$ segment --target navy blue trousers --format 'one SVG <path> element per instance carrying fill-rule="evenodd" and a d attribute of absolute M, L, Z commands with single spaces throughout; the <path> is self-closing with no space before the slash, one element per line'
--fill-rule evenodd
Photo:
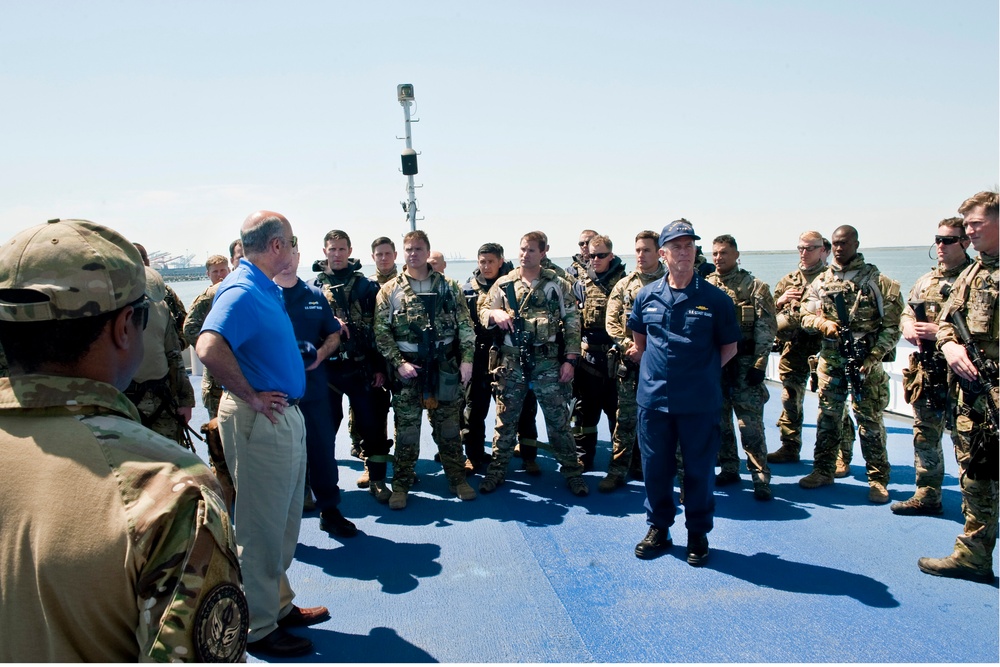
<path fill-rule="evenodd" d="M 715 465 L 721 442 L 718 412 L 679 415 L 646 409 L 640 406 L 637 413 L 637 434 L 641 455 L 646 494 L 647 523 L 662 528 L 673 526 L 677 511 L 674 499 L 673 485 L 677 467 L 676 453 L 679 446 L 684 462 L 684 475 L 683 479 L 685 522 L 688 532 L 707 533 L 712 530 L 715 504 L 714 493 Z"/>
<path fill-rule="evenodd" d="M 336 507 L 340 502 L 339 475 L 338 463 L 335 457 L 335 439 L 336 431 L 333 425 L 333 417 L 328 399 L 325 395 L 319 400 L 302 401 L 299 406 L 304 418 L 306 431 L 307 467 L 309 483 L 315 497 L 317 509 L 321 511 Z"/>

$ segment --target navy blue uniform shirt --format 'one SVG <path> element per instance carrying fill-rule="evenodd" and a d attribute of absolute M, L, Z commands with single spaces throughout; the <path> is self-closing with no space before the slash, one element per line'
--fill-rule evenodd
<path fill-rule="evenodd" d="M 742 337 L 735 315 L 732 300 L 728 295 L 696 274 L 688 286 L 678 291 L 670 287 L 665 276 L 643 287 L 637 294 L 628 322 L 630 330 L 647 336 L 646 348 L 641 360 L 636 404 L 643 408 L 677 414 L 718 413 L 722 406 L 720 346 L 739 341 Z"/>
<path fill-rule="evenodd" d="M 297 340 L 312 343 L 318 349 L 328 336 L 339 331 L 341 326 L 334 316 L 327 300 L 320 290 L 298 279 L 296 285 L 290 288 L 282 288 L 283 299 Z M 321 362 L 315 369 L 306 372 L 306 388 L 303 402 L 324 399 L 327 395 L 327 387 L 326 364 Z"/>

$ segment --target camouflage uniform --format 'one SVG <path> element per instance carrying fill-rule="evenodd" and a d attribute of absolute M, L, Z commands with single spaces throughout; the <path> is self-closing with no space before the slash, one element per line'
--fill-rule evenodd
<path fill-rule="evenodd" d="M 439 380 L 437 391 L 437 407 L 427 407 L 433 435 L 449 484 L 454 488 L 465 479 L 459 416 L 463 402 L 459 381 L 460 363 L 472 363 L 475 337 L 467 306 L 457 282 L 431 270 L 428 277 L 429 291 L 437 296 L 436 302 L 434 353 L 438 358 Z M 374 334 L 377 347 L 394 371 L 406 361 L 416 362 L 422 331 L 429 322 L 428 314 L 412 286 L 407 273 L 403 273 L 383 285 L 376 299 Z M 421 416 L 423 409 L 420 379 L 402 380 L 396 372 L 394 376 L 392 403 L 395 427 L 395 446 L 394 473 L 392 483 L 393 492 L 407 492 L 415 482 L 414 468 L 419 455 Z"/>
<path fill-rule="evenodd" d="M 147 267 L 147 284 L 146 293 L 150 300 L 147 326 L 143 333 L 144 353 L 143 359 L 125 393 L 138 409 L 143 425 L 183 446 L 192 447 L 184 422 L 177 410 L 184 407 L 195 407 L 194 393 L 186 373 L 178 336 L 170 311 L 164 299 L 166 286 L 157 272 Z"/>
<path fill-rule="evenodd" d="M 183 331 L 187 314 L 184 304 L 174 290 L 170 286 L 165 284 L 165 292 L 164 300 L 169 310 L 176 332 Z M 188 343 L 184 338 L 179 338 L 181 352 L 188 347 Z"/>
<path fill-rule="evenodd" d="M 777 314 L 777 330 L 776 337 L 780 352 L 778 370 L 782 388 L 782 412 L 777 423 L 780 432 L 781 450 L 798 457 L 802 446 L 803 403 L 807 382 L 810 376 L 810 358 L 819 353 L 822 337 L 819 333 L 803 331 L 801 327 L 800 301 L 787 302 Z M 800 267 L 780 280 L 776 286 L 773 294 L 775 302 L 790 289 L 801 289 L 804 298 L 808 285 L 827 267 L 819 261 L 813 269 L 805 270 Z M 854 425 L 849 415 L 844 414 L 843 437 L 840 448 L 843 461 L 850 462 L 854 436 Z"/>
<path fill-rule="evenodd" d="M 486 280 L 477 268 L 463 287 L 464 293 L 476 333 L 476 344 L 473 365 L 472 377 L 465 393 L 465 407 L 462 414 L 462 433 L 467 457 L 476 465 L 487 463 L 489 458 L 483 450 L 486 429 L 485 422 L 492 396 L 492 370 L 490 362 L 491 354 L 497 359 L 502 341 L 501 331 L 484 327 L 478 318 L 479 302 L 485 298 L 496 280 Z M 524 402 L 517 430 L 523 454 L 537 453 L 537 401 L 530 391 Z M 500 270 L 501 275 L 514 269 L 509 261 Z"/>
<path fill-rule="evenodd" d="M 32 373 L 0 379 L 0 445 L 9 477 L 0 486 L 0 591 L 0 662 L 238 661 L 244 659 L 248 626 L 248 611 L 229 517 L 223 506 L 217 482 L 198 457 L 140 425 L 137 409 L 116 387 L 93 378 Z M 84 221 L 52 221 L 19 234 L 0 249 L 0 288 L 40 292 L 46 300 L 0 304 L 4 335 L 14 337 L 16 327 L 114 313 L 142 298 L 147 283 L 137 248 L 112 230 Z M 120 372 L 128 362 L 111 358 L 111 372 Z"/>
<path fill-rule="evenodd" d="M 884 486 L 889 483 L 890 467 L 887 457 L 883 412 L 889 401 L 889 378 L 882 364 L 882 358 L 893 352 L 901 336 L 899 324 L 903 305 L 898 283 L 883 274 L 873 265 L 865 263 L 863 255 L 859 253 L 844 268 L 832 264 L 811 283 L 802 306 L 802 328 L 814 333 L 824 318 L 851 329 L 857 342 L 869 351 L 865 364 L 870 368 L 863 382 L 861 402 L 853 405 L 869 482 L 876 482 Z M 814 469 L 824 475 L 832 476 L 841 441 L 846 404 L 850 389 L 845 371 L 846 361 L 839 352 L 837 341 L 823 339 L 818 366 L 819 384 L 819 414 L 817 420 L 817 437 L 814 459 Z M 850 317 L 849 323 L 840 322 L 832 298 L 838 292 L 843 294 Z"/>
<path fill-rule="evenodd" d="M 550 258 L 544 257 L 541 261 L 541 268 L 551 270 L 560 278 L 567 281 L 571 284 L 576 278 L 575 274 L 571 275 L 567 270 L 555 265 Z M 571 270 L 576 264 L 576 256 L 574 259 L 574 265 L 571 265 Z"/>
<path fill-rule="evenodd" d="M 480 300 L 479 320 L 484 326 L 489 327 L 489 310 L 502 308 L 513 317 L 517 306 L 509 303 L 504 290 L 504 284 L 513 283 L 526 330 L 533 335 L 535 343 L 533 349 L 534 372 L 531 378 L 523 377 L 518 348 L 513 346 L 510 334 L 506 335 L 502 349 L 503 358 L 495 373 L 494 391 L 497 404 L 492 459 L 484 483 L 492 479 L 495 485 L 504 481 L 515 442 L 517 424 L 527 390 L 532 388 L 542 410 L 550 443 L 563 475 L 568 479 L 581 476 L 583 469 L 577 457 L 569 429 L 569 383 L 562 383 L 558 380 L 561 363 L 559 338 L 563 339 L 566 354 L 579 354 L 581 338 L 579 319 L 568 283 L 550 269 L 542 269 L 539 277 L 529 289 L 521 279 L 521 269 L 517 268 L 496 282 L 485 299 Z"/>
<path fill-rule="evenodd" d="M 377 282 L 380 287 L 397 277 L 399 274 L 397 267 L 394 265 L 391 271 L 384 274 L 377 271 L 368 278 L 376 282 Z"/>
<path fill-rule="evenodd" d="M 608 297 L 612 289 L 627 273 L 621 258 L 615 256 L 604 273 L 598 276 L 590 265 L 579 276 L 583 298 L 580 304 L 582 352 L 573 380 L 573 393 L 576 401 L 573 417 L 573 432 L 577 454 L 587 472 L 593 468 L 597 442 L 597 427 L 602 412 L 606 415 L 610 431 L 614 433 L 618 404 L 617 380 L 609 371 L 609 356 L 613 343 L 606 328 L 606 317 Z"/>
<path fill-rule="evenodd" d="M 750 386 L 746 375 L 753 368 L 761 374 L 765 371 L 777 328 L 774 303 L 769 286 L 742 268 L 735 268 L 724 275 L 717 272 L 711 273 L 705 280 L 727 293 L 734 302 L 736 316 L 743 338 L 738 344 L 737 354 L 722 371 L 723 401 L 721 412 L 721 445 L 719 461 L 723 473 L 738 474 L 739 460 L 733 423 L 733 413 L 738 421 L 742 446 L 747 456 L 747 467 L 751 475 L 755 488 L 768 485 L 770 480 L 763 420 L 763 408 L 770 395 L 762 382 Z"/>
<path fill-rule="evenodd" d="M 988 572 L 992 582 L 992 554 L 997 542 L 998 516 L 998 472 L 997 459 L 998 443 L 996 431 L 990 434 L 986 427 L 985 402 L 990 399 L 986 393 L 974 394 L 965 392 L 963 387 L 959 393 L 956 421 L 952 436 L 960 469 L 960 481 L 963 500 L 962 510 L 965 517 L 964 532 L 957 537 L 952 558 L 979 571 Z M 946 342 L 961 343 L 951 323 L 946 320 L 949 313 L 959 311 L 964 313 L 969 330 L 983 357 L 996 363 L 1000 354 L 998 339 L 998 284 L 1000 277 L 998 258 L 980 254 L 978 259 L 959 276 L 942 314 L 937 338 L 939 350 Z M 978 480 L 969 476 L 974 444 L 985 446 L 988 455 L 984 468 L 988 474 L 972 473 Z"/>
<path fill-rule="evenodd" d="M 627 324 L 636 295 L 641 288 L 664 275 L 665 270 L 662 264 L 658 264 L 655 273 L 645 274 L 637 270 L 617 282 L 608 298 L 606 317 L 606 329 L 614 344 L 614 367 L 618 398 L 618 407 L 612 439 L 613 449 L 607 476 L 616 475 L 623 479 L 632 465 L 633 451 L 637 446 L 636 426 L 637 412 L 636 396 L 637 392 L 638 366 L 623 356 L 624 352 L 632 343 L 632 333 Z"/>
<path fill-rule="evenodd" d="M 583 259 L 581 254 L 577 254 L 572 257 L 571 265 L 564 270 L 559 268 L 560 277 L 566 278 L 572 281 L 581 279 L 582 276 L 586 275 L 588 269 L 590 265 L 588 261 Z M 542 263 L 542 268 L 555 268 L 549 259 L 549 265 Z"/>
<path fill-rule="evenodd" d="M 219 283 L 208 287 L 204 292 L 195 298 L 184 321 L 183 332 L 183 338 L 191 347 L 195 345 L 205 319 L 210 311 Z M 216 417 L 223 390 L 221 385 L 216 382 L 207 368 L 204 368 L 201 382 L 202 402 L 208 413 L 209 419 Z"/>
<path fill-rule="evenodd" d="M 373 373 L 385 371 L 385 361 L 376 348 L 373 331 L 376 296 L 379 290 L 376 283 L 359 272 L 360 263 L 353 259 L 345 269 L 318 273 L 314 285 L 322 291 L 337 318 L 349 325 L 350 337 L 341 339 L 341 344 L 334 357 L 327 362 L 331 404 L 335 430 L 339 430 L 343 417 L 343 395 L 348 395 L 351 415 L 349 429 L 357 429 L 357 442 L 372 482 L 385 480 L 391 442 L 387 438 L 387 420 L 389 408 L 389 396 L 386 388 L 371 386 Z"/>
<path fill-rule="evenodd" d="M 916 491 L 914 497 L 926 504 L 940 506 L 944 469 L 942 440 L 946 425 L 946 411 L 947 395 L 946 386 L 935 396 L 929 395 L 930 388 L 924 386 L 926 374 L 920 363 L 920 351 L 911 353 L 909 367 L 903 371 L 905 395 L 914 412 L 914 459 Z M 946 299 L 942 294 L 942 288 L 951 286 L 962 271 L 973 262 L 968 256 L 960 266 L 947 270 L 940 266 L 919 278 L 910 292 L 908 301 L 924 300 L 928 322 L 936 322 Z M 916 322 L 916 316 L 908 302 L 901 317 L 901 326 L 908 322 Z M 946 371 L 947 366 L 943 356 L 938 352 L 937 361 L 941 368 Z M 934 341 L 922 341 L 933 345 Z"/>

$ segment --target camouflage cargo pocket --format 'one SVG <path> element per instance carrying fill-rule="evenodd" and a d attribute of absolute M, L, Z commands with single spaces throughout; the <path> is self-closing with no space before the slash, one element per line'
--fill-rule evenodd
<path fill-rule="evenodd" d="M 921 376 L 919 364 L 919 357 L 917 353 L 910 354 L 910 362 L 908 367 L 902 370 L 904 399 L 906 403 L 912 404 L 921 396 Z"/>

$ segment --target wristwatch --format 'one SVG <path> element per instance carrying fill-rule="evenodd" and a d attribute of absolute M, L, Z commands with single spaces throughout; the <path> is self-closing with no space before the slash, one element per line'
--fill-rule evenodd
<path fill-rule="evenodd" d="M 575 357 L 571 358 L 567 357 L 564 357 L 563 361 L 565 362 L 563 363 L 568 363 L 574 367 L 576 367 L 579 359 L 579 357 Z"/>

